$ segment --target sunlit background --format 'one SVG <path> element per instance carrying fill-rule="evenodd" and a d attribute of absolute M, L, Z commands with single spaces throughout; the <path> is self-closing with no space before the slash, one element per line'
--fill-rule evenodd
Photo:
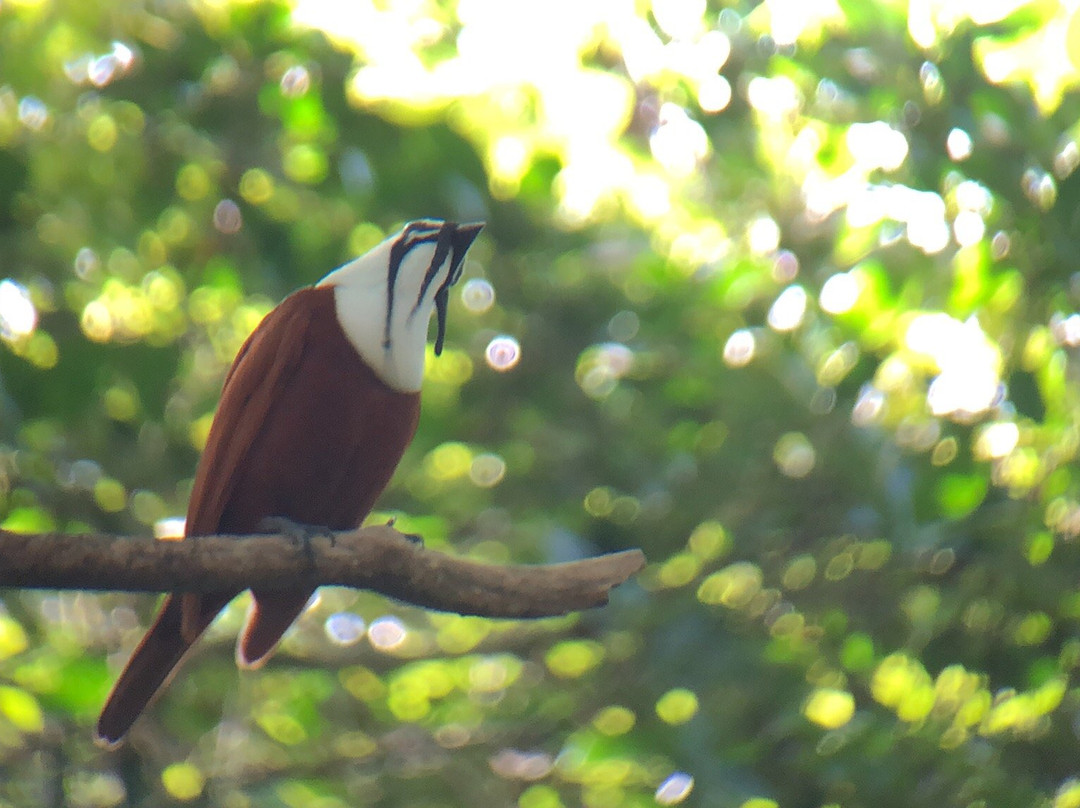
<path fill-rule="evenodd" d="M 230 652 L 247 597 L 226 611 L 121 753 L 102 753 L 89 742 L 97 709 L 152 612 L 152 597 L 6 592 L 0 612 L 0 805 L 413 806 L 632 807 L 1080 806 L 1080 487 L 1075 462 L 1080 443 L 1080 216 L 1080 16 L 1074 3 L 971 0 L 717 2 L 702 0 L 427 0 L 153 3 L 0 1 L 0 528 L 177 536 L 224 374 L 242 341 L 275 303 L 419 216 L 488 221 L 451 304 L 446 351 L 428 357 L 421 430 L 372 520 L 393 517 L 431 549 L 496 562 L 560 561 L 639 545 L 651 563 L 604 611 L 520 623 L 426 613 L 364 592 L 323 589 L 265 670 L 238 675 Z"/>

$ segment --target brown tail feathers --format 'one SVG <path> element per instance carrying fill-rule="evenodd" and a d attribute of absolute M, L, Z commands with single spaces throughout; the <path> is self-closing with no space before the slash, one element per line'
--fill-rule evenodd
<path fill-rule="evenodd" d="M 218 595 L 185 596 L 198 598 L 197 620 L 194 625 L 185 626 L 187 637 L 181 629 L 184 616 L 183 595 L 169 595 L 165 600 L 154 625 L 147 633 L 122 672 L 106 702 L 99 719 L 96 734 L 98 743 L 108 747 L 116 746 L 164 684 L 168 681 L 187 650 L 233 596 Z"/>
<path fill-rule="evenodd" d="M 296 592 L 255 592 L 244 630 L 237 644 L 236 655 L 237 664 L 244 668 L 258 668 L 265 662 L 285 632 L 303 610 L 314 590 Z"/>

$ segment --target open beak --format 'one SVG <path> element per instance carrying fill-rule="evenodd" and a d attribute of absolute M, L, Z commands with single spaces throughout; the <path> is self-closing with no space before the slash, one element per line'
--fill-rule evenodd
<path fill-rule="evenodd" d="M 449 293 L 449 287 L 455 283 L 460 276 L 466 252 L 484 227 L 484 223 L 471 223 L 462 225 L 456 225 L 451 236 L 451 243 L 452 251 L 450 272 L 445 283 L 439 288 L 434 297 L 437 321 L 437 333 L 434 348 L 435 356 L 441 355 L 444 342 Z"/>

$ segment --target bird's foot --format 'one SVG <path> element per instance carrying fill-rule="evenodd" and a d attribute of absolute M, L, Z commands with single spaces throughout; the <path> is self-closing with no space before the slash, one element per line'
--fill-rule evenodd
<path fill-rule="evenodd" d="M 424 545 L 423 537 L 419 534 L 403 533 L 398 531 L 408 542 L 422 549 Z M 390 517 L 385 526 L 396 529 L 396 517 Z"/>
<path fill-rule="evenodd" d="M 402 535 L 407 539 L 409 543 L 421 549 L 424 547 L 424 541 L 422 536 L 418 534 L 403 533 Z"/>
<path fill-rule="evenodd" d="M 258 526 L 261 532 L 279 534 L 286 537 L 296 545 L 303 548 L 306 557 L 310 560 L 314 559 L 312 541 L 316 538 L 327 538 L 333 547 L 337 541 L 334 531 L 324 526 L 303 524 L 285 517 L 266 517 L 260 521 Z"/>

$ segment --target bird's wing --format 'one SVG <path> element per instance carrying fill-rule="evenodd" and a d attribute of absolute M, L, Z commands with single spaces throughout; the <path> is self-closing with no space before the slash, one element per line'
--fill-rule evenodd
<path fill-rule="evenodd" d="M 195 478 L 187 514 L 186 536 L 213 535 L 223 528 L 240 531 L 254 531 L 259 525 L 221 525 L 222 515 L 239 478 L 237 472 L 243 467 L 245 458 L 267 420 L 270 409 L 298 366 L 303 355 L 314 302 L 320 290 L 304 289 L 288 297 L 264 319 L 244 344 L 226 378 L 221 398 Z"/>
<path fill-rule="evenodd" d="M 221 399 L 196 476 L 188 510 L 186 530 L 187 536 L 210 535 L 219 531 L 221 518 L 246 454 L 266 418 L 275 395 L 296 368 L 302 354 L 315 290 L 300 290 L 268 314 L 243 345 L 226 378 Z M 97 726 L 98 741 L 109 747 L 118 743 L 170 676 L 190 646 L 236 593 L 167 595 L 156 620 L 134 652 L 106 702 Z M 258 525 L 235 525 L 232 530 L 254 530 Z"/>

